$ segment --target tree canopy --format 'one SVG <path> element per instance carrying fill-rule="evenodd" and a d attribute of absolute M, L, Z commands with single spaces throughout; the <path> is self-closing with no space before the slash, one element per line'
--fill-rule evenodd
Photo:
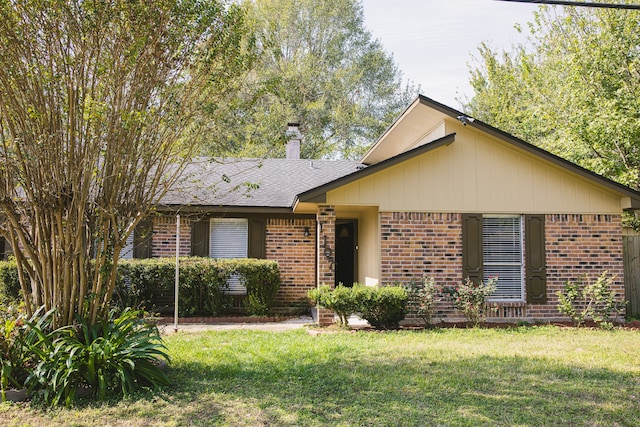
<path fill-rule="evenodd" d="M 604 9 L 541 7 L 529 27 L 531 34 L 528 43 L 514 47 L 512 51 L 498 51 L 485 44 L 481 45 L 476 67 L 471 70 L 471 84 L 475 93 L 464 107 L 469 114 L 600 174 L 636 189 L 640 188 L 640 17 L 637 11 Z"/>
<path fill-rule="evenodd" d="M 199 150 L 203 130 L 207 128 L 200 111 L 213 102 L 223 103 L 232 88 L 226 84 L 244 68 L 245 34 L 241 10 L 213 0 L 100 1 L 26 0 L 0 0 L 0 214 L 3 219 L 0 231 L 11 243 L 21 275 L 20 280 L 28 313 L 40 306 L 55 310 L 55 327 L 71 323 L 76 313 L 94 321 L 104 314 L 114 289 L 117 260 L 129 234 L 178 178 L 190 157 Z"/>
<path fill-rule="evenodd" d="M 284 157 L 287 126 L 287 122 L 299 122 L 304 139 L 301 151 L 304 158 L 338 157 L 358 158 L 418 92 L 411 85 L 403 86 L 400 73 L 392 58 L 364 27 L 362 7 L 358 0 L 315 1 L 311 0 L 246 0 L 241 3 L 247 15 L 247 21 L 256 40 L 256 63 L 244 79 L 236 82 L 240 90 L 224 113 L 225 119 L 212 134 L 223 137 L 227 144 L 222 153 L 211 150 L 212 154 L 224 154 L 237 157 Z M 212 108 L 218 115 L 220 109 Z"/>

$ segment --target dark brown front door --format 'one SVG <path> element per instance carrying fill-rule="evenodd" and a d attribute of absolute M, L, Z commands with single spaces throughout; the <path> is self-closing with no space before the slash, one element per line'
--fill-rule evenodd
<path fill-rule="evenodd" d="M 356 280 L 357 240 L 357 220 L 337 220 L 335 238 L 336 243 L 335 250 L 335 286 L 341 283 L 345 286 L 352 286 Z"/>

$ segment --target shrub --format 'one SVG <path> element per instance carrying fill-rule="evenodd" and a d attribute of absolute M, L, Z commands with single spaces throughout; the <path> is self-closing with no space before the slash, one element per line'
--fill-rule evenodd
<path fill-rule="evenodd" d="M 436 304 L 439 299 L 441 289 L 435 285 L 435 281 L 431 276 L 418 283 L 414 282 L 410 283 L 407 287 L 407 290 L 409 298 L 409 304 L 413 312 L 414 312 L 423 320 L 426 325 L 432 325 L 436 307 Z"/>
<path fill-rule="evenodd" d="M 338 317 L 338 324 L 344 327 L 348 327 L 348 318 L 352 315 L 360 311 L 363 294 L 363 285 L 354 284 L 353 288 L 339 285 L 332 289 L 327 285 L 322 285 L 318 288 L 310 290 L 308 293 L 309 298 L 316 304 L 335 312 Z"/>
<path fill-rule="evenodd" d="M 351 288 L 340 285 L 332 289 L 327 285 L 323 285 L 316 289 L 309 291 L 308 296 L 313 302 L 336 313 L 339 325 L 348 327 L 348 318 L 352 315 L 358 313 L 374 327 L 384 329 L 397 328 L 399 323 L 406 316 L 406 307 L 408 296 L 406 289 L 400 286 L 369 287 L 355 283 Z"/>
<path fill-rule="evenodd" d="M 245 304 L 248 314 L 260 316 L 272 314 L 275 298 L 280 287 L 281 281 L 277 263 L 273 261 L 258 259 L 221 259 L 216 261 L 221 269 L 229 274 L 239 274 L 242 282 L 245 286 L 247 290 L 247 298 Z"/>
<path fill-rule="evenodd" d="M 15 260 L 11 259 L 7 261 L 0 260 L 0 300 L 9 301 L 10 303 L 14 303 L 22 299 L 20 282 L 19 284 L 17 265 Z"/>
<path fill-rule="evenodd" d="M 86 389 L 95 397 L 101 400 L 113 395 L 127 395 L 136 388 L 143 386 L 156 387 L 169 384 L 169 380 L 160 366 L 161 361 L 168 361 L 169 357 L 156 327 L 143 322 L 140 311 L 126 309 L 119 314 L 112 310 L 107 318 L 90 325 L 86 319 L 77 317 L 78 325 L 65 327 L 48 332 L 49 323 L 46 316 L 38 323 L 29 324 L 30 328 L 38 335 L 39 339 L 31 348 L 38 362 L 26 382 L 33 394 L 51 405 L 70 404 L 74 398 L 77 390 Z"/>
<path fill-rule="evenodd" d="M 252 315 L 263 315 L 272 313 L 275 298 L 281 283 L 278 267 L 275 261 L 252 259 L 218 259 L 191 257 L 180 259 L 179 316 L 216 315 L 229 313 L 233 307 L 233 296 L 229 294 L 227 282 L 231 275 L 238 274 L 241 281 L 247 288 L 246 311 Z M 147 309 L 151 311 L 171 312 L 174 301 L 175 273 L 175 259 L 167 258 L 156 258 L 141 260 L 121 260 L 118 267 L 117 298 L 119 306 L 124 307 L 129 306 Z"/>
<path fill-rule="evenodd" d="M 598 327 L 607 328 L 612 327 L 611 316 L 612 312 L 618 314 L 624 306 L 625 303 L 616 299 L 616 294 L 611 288 L 615 277 L 608 277 L 608 272 L 604 271 L 595 281 L 591 282 L 586 274 L 583 281 L 573 282 L 569 281 L 565 282 L 564 291 L 557 291 L 558 303 L 557 307 L 559 312 L 570 317 L 575 327 L 581 326 L 587 318 L 591 318 L 595 322 Z"/>
<path fill-rule="evenodd" d="M 372 326 L 378 329 L 391 329 L 399 327 L 399 322 L 405 318 L 408 298 L 407 290 L 402 286 L 383 286 L 379 287 L 361 287 L 361 291 L 364 295 L 360 300 L 360 307 L 359 311 L 363 319 L 367 320 Z"/>
<path fill-rule="evenodd" d="M 487 303 L 487 298 L 495 292 L 498 278 L 491 276 L 487 282 L 476 283 L 467 278 L 463 283 L 455 287 L 444 289 L 444 292 L 450 295 L 456 308 L 463 313 L 469 322 L 476 326 L 486 321 L 487 314 L 494 309 Z"/>
<path fill-rule="evenodd" d="M 24 312 L 22 307 L 14 306 L 6 306 L 0 303 L 0 385 L 2 397 L 2 401 L 5 401 L 5 392 L 10 389 L 23 389 L 29 372 L 29 367 L 33 365 L 33 356 L 28 347 L 29 341 L 29 334 L 25 324 Z"/>

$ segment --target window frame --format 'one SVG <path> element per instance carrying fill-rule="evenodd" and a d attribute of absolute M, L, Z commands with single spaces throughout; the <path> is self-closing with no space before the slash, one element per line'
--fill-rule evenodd
<path fill-rule="evenodd" d="M 511 266 L 518 266 L 519 286 L 518 285 L 519 295 L 514 294 L 505 296 L 491 296 L 487 299 L 491 302 L 526 302 L 526 276 L 525 267 L 526 263 L 525 250 L 525 227 L 523 215 L 487 214 L 482 214 L 482 258 L 483 280 L 486 284 L 490 277 L 498 277 L 497 285 L 500 290 L 500 274 L 496 274 L 495 268 L 502 266 L 506 267 Z M 518 253 L 519 260 L 517 262 L 499 261 L 488 261 L 487 250 L 488 244 L 495 242 L 487 242 L 486 237 L 491 235 L 485 230 L 485 220 L 498 219 L 505 219 L 503 218 L 518 219 L 516 223 L 518 228 L 517 233 L 518 234 L 517 241 L 518 248 L 514 252 Z"/>
<path fill-rule="evenodd" d="M 239 218 L 237 217 L 229 218 L 214 217 L 210 218 L 209 233 L 209 257 L 216 259 L 237 259 L 249 257 L 249 232 L 250 222 L 248 218 Z M 218 256 L 220 247 L 216 247 L 220 238 L 228 239 L 231 236 L 215 236 L 214 233 L 221 228 L 216 226 L 216 224 L 226 224 L 225 226 L 230 226 L 242 224 L 244 229 L 244 234 L 240 233 L 236 236 L 235 234 L 233 237 L 242 237 L 242 240 L 236 241 L 243 243 L 232 249 L 240 249 L 231 256 Z M 236 274 L 232 274 L 227 281 L 228 288 L 226 293 L 230 295 L 247 295 L 247 289 L 240 279 L 240 275 Z M 239 255 L 242 251 L 243 255 Z M 233 230 L 234 234 L 237 231 Z"/>

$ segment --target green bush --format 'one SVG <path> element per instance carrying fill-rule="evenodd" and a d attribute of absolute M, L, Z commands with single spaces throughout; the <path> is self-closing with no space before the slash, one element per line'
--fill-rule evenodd
<path fill-rule="evenodd" d="M 413 281 L 406 286 L 409 297 L 408 300 L 408 305 L 410 306 L 410 310 L 420 317 L 427 326 L 432 326 L 436 312 L 436 306 L 438 301 L 442 298 L 441 291 L 441 287 L 437 286 L 433 277 L 428 277 L 421 281 Z"/>
<path fill-rule="evenodd" d="M 353 287 L 348 287 L 339 285 L 332 289 L 329 285 L 321 285 L 321 286 L 308 292 L 308 296 L 314 303 L 331 310 L 335 312 L 338 317 L 338 324 L 344 327 L 348 327 L 348 318 L 352 315 L 360 311 L 364 294 L 362 290 L 364 287 L 355 283 Z"/>
<path fill-rule="evenodd" d="M 614 278 L 607 277 L 609 272 L 605 271 L 592 283 L 586 275 L 583 281 L 575 282 L 569 281 L 565 283 L 564 291 L 557 291 L 558 303 L 557 307 L 560 313 L 564 314 L 570 317 L 576 327 L 580 326 L 589 318 L 593 320 L 598 327 L 606 328 L 610 328 L 612 325 L 611 319 L 612 313 L 618 314 L 625 305 L 624 301 L 617 300 L 615 292 L 611 288 Z"/>
<path fill-rule="evenodd" d="M 15 302 L 22 299 L 20 283 L 19 284 L 17 265 L 14 259 L 7 260 L 9 261 L 0 260 L 0 300 L 3 300 L 11 302 Z"/>
<path fill-rule="evenodd" d="M 399 323 L 405 317 L 408 298 L 407 290 L 401 286 L 369 287 L 355 283 L 351 288 L 340 285 L 332 289 L 327 285 L 323 285 L 316 289 L 309 291 L 308 296 L 313 302 L 321 306 L 334 311 L 339 318 L 338 323 L 347 328 L 349 316 L 358 313 L 373 326 L 380 329 L 397 328 Z"/>
<path fill-rule="evenodd" d="M 362 318 L 368 321 L 371 325 L 377 329 L 391 329 L 398 328 L 400 322 L 405 318 L 407 309 L 408 295 L 406 288 L 402 286 L 382 286 L 378 287 L 362 287 L 364 296 L 361 300 L 360 305 L 360 313 Z"/>
<path fill-rule="evenodd" d="M 245 306 L 247 313 L 251 315 L 265 315 L 272 314 L 275 299 L 281 283 L 277 262 L 269 260 L 251 259 L 219 259 L 192 257 L 180 258 L 179 315 L 184 317 L 193 316 L 216 316 L 230 313 L 233 309 L 233 296 L 228 293 L 227 281 L 231 275 L 238 274 L 247 291 Z M 172 313 L 174 302 L 175 274 L 175 258 L 151 258 L 145 259 L 119 260 L 118 265 L 116 289 L 113 302 L 120 308 L 129 307 L 141 308 L 153 312 Z M 22 298 L 15 261 L 0 261 L 0 300 L 16 301 Z"/>
<path fill-rule="evenodd" d="M 280 287 L 281 282 L 278 265 L 275 261 L 264 260 L 260 259 L 220 259 L 216 261 L 221 269 L 228 274 L 239 274 L 241 282 L 247 288 L 247 298 L 245 304 L 248 314 L 259 316 L 272 314 L 272 311 L 277 293 Z"/>
<path fill-rule="evenodd" d="M 34 364 L 33 354 L 30 350 L 29 347 L 34 337 L 30 332 L 25 323 L 27 320 L 22 306 L 5 305 L 0 302 L 0 385 L 3 402 L 5 399 L 5 392 L 10 389 L 21 389 L 25 387 L 25 382 L 29 374 L 29 370 Z"/>
<path fill-rule="evenodd" d="M 278 267 L 275 261 L 252 259 L 218 259 L 191 257 L 180 259 L 179 316 L 216 315 L 228 314 L 233 308 L 233 296 L 228 293 L 227 280 L 234 274 L 239 274 L 241 282 L 247 287 L 246 311 L 252 315 L 266 315 L 272 312 L 274 301 L 281 282 Z M 141 260 L 119 260 L 117 290 L 117 299 L 120 306 L 129 306 L 143 308 L 150 311 L 168 312 L 173 309 L 175 280 L 175 258 L 154 258 Z"/>
<path fill-rule="evenodd" d="M 78 324 L 50 331 L 48 327 L 51 313 L 42 316 L 37 323 L 28 323 L 30 330 L 41 338 L 29 348 L 35 356 L 37 364 L 25 382 L 35 399 L 41 399 L 48 405 L 71 404 L 78 390 L 87 390 L 95 398 L 102 400 L 112 396 L 128 395 L 134 390 L 143 386 L 157 387 L 169 384 L 169 380 L 161 366 L 161 362 L 170 360 L 165 346 L 161 339 L 157 328 L 146 323 L 142 318 L 142 312 L 126 309 L 119 314 L 112 310 L 107 318 L 99 320 L 93 326 L 84 318 L 77 317 Z"/>

